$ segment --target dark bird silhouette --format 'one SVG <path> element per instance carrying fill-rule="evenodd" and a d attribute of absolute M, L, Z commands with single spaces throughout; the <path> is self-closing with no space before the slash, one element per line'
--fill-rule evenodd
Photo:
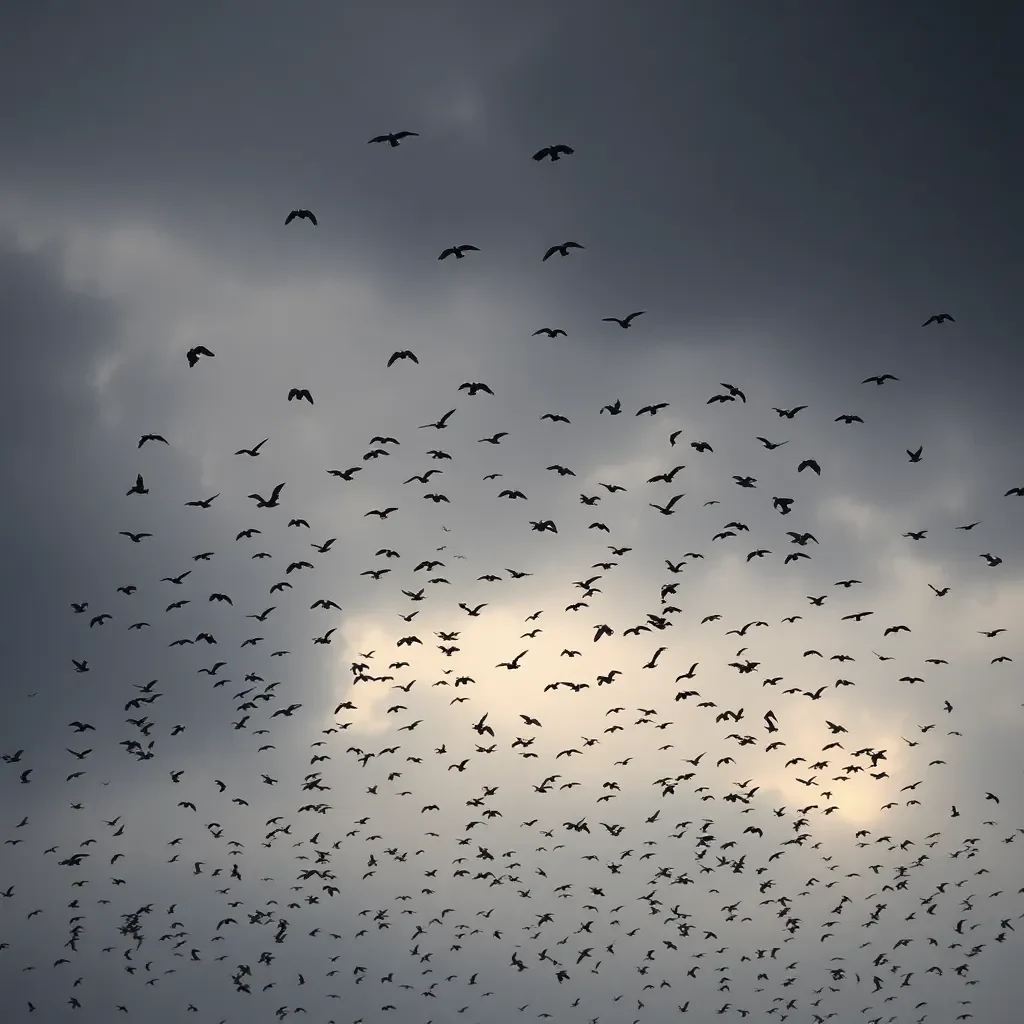
<path fill-rule="evenodd" d="M 317 219 L 310 209 L 294 209 L 288 214 L 285 221 L 286 226 L 297 218 L 309 220 L 315 227 L 318 223 Z"/>
<path fill-rule="evenodd" d="M 945 321 L 955 322 L 954 318 L 949 313 L 940 313 L 931 315 L 921 326 L 925 327 L 933 323 L 940 324 Z"/>
<path fill-rule="evenodd" d="M 872 376 L 864 379 L 861 383 L 873 383 L 877 386 L 881 386 L 887 380 L 899 381 L 899 378 L 887 373 L 882 375 Z"/>
<path fill-rule="evenodd" d="M 377 136 L 369 140 L 367 144 L 388 143 L 390 147 L 394 148 L 400 145 L 402 139 L 410 137 L 417 137 L 420 133 L 407 131 L 402 131 L 395 133 L 390 133 Z"/>
<path fill-rule="evenodd" d="M 261 448 L 270 438 L 265 438 L 250 449 L 243 448 L 233 453 L 236 455 L 246 455 L 252 457 L 257 457 Z"/>
<path fill-rule="evenodd" d="M 392 353 L 387 362 L 387 367 L 390 367 L 399 360 L 409 360 L 417 364 L 419 361 L 416 355 L 410 350 L 400 350 Z"/>
<path fill-rule="evenodd" d="M 553 338 L 557 336 L 567 337 L 567 333 L 563 329 L 557 328 L 540 328 L 531 335 L 535 337 L 543 334 L 550 338 Z"/>
<path fill-rule="evenodd" d="M 573 148 L 563 144 L 556 144 L 551 146 L 545 147 L 538 151 L 533 156 L 533 160 L 538 161 L 542 161 L 546 158 L 553 162 L 558 161 L 562 155 L 571 155 L 575 152 Z"/>
<path fill-rule="evenodd" d="M 160 442 L 166 445 L 170 443 L 161 435 L 153 433 L 148 433 L 141 436 L 140 440 L 138 442 L 137 447 L 141 449 L 145 443 L 152 441 Z"/>
<path fill-rule="evenodd" d="M 249 498 L 255 500 L 258 508 L 264 508 L 277 507 L 279 503 L 280 494 L 286 482 L 282 482 L 274 487 L 270 498 L 266 499 L 256 492 L 248 495 Z"/>
<path fill-rule="evenodd" d="M 563 257 L 567 255 L 570 248 L 582 249 L 586 248 L 580 244 L 573 241 L 569 241 L 558 245 L 554 245 L 547 249 L 541 261 L 546 261 L 557 252 Z"/>
<path fill-rule="evenodd" d="M 216 354 L 204 346 L 197 346 L 188 350 L 186 354 L 188 363 L 190 367 L 194 367 L 202 356 L 213 358 Z"/>
<path fill-rule="evenodd" d="M 447 427 L 449 418 L 458 410 L 452 409 L 447 412 L 437 421 L 430 423 L 420 425 L 419 429 L 433 427 L 437 429 L 444 429 Z"/>
<path fill-rule="evenodd" d="M 300 389 L 292 387 L 289 391 L 287 397 L 287 401 L 300 400 L 307 400 L 312 406 L 314 403 L 312 396 L 308 389 Z"/>
<path fill-rule="evenodd" d="M 636 311 L 621 319 L 614 317 L 610 317 L 602 318 L 603 322 L 613 322 L 618 324 L 621 328 L 626 329 L 630 327 L 633 320 L 644 313 L 646 311 Z"/>
<path fill-rule="evenodd" d="M 471 251 L 480 251 L 477 246 L 466 244 L 453 246 L 446 249 L 439 255 L 438 260 L 443 260 L 450 256 L 455 256 L 457 260 L 464 258 L 466 252 Z"/>

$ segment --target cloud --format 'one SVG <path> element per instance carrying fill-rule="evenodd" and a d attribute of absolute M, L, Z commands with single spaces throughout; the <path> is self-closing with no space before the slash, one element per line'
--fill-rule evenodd
<path fill-rule="evenodd" d="M 584 5 L 470 11 L 462 5 L 289 13 L 255 3 L 240 22 L 228 4 L 194 20 L 130 10 L 100 22 L 72 17 L 45 28 L 50 67 L 37 63 L 42 22 L 21 11 L 0 75 L 19 96 L 0 184 L 0 300 L 7 343 L 0 387 L 5 497 L 5 708 L 0 776 L 4 961 L 13 1005 L 104 1020 L 119 1004 L 160 1024 L 196 1006 L 199 1020 L 258 1014 L 370 1017 L 543 1014 L 652 1014 L 770 1009 L 889 1017 L 958 1003 L 981 1018 L 1010 1019 L 1015 876 L 1022 591 L 1015 443 L 1018 367 L 1004 170 L 1014 164 L 999 74 L 1010 67 L 984 25 L 964 46 L 962 23 L 826 10 L 798 23 L 775 15 L 741 31 L 715 13 L 650 9 L 611 21 Z M 577 152 L 555 165 L 530 160 L 537 147 L 562 140 Z M 708 406 L 724 379 L 743 388 L 748 401 Z M 542 264 L 546 247 L 573 237 L 587 250 Z M 374 133 L 418 130 L 399 149 L 365 144 Z M 259 509 L 249 497 L 285 481 L 280 508 Z M 870 38 L 873 78 L 849 100 Z M 315 209 L 320 225 L 282 223 L 297 204 Z M 435 257 L 458 241 L 481 247 L 458 263 Z M 924 316 L 948 305 L 956 321 L 922 330 Z M 217 354 L 190 369 L 184 352 L 200 343 Z M 600 318 L 646 310 L 627 332 Z M 121 929 L 142 906 L 143 945 Z M 886 370 L 902 378 L 879 388 L 859 381 Z M 990 56 L 981 82 L 962 54 Z M 290 387 L 310 388 L 315 405 L 287 401 Z M 810 38 L 839 40 L 824 64 Z M 494 395 L 460 392 L 462 381 L 486 381 Z M 790 516 L 772 508 L 772 494 L 795 499 Z M 562 326 L 568 338 L 533 337 L 539 326 Z M 673 516 L 649 507 L 682 493 Z M 151 493 L 124 495 L 140 471 Z M 455 408 L 447 429 L 422 427 Z M 234 454 L 266 437 L 258 458 Z M 681 464 L 671 484 L 647 481 Z M 405 348 L 420 362 L 386 363 Z M 137 445 L 152 430 L 171 443 Z"/>

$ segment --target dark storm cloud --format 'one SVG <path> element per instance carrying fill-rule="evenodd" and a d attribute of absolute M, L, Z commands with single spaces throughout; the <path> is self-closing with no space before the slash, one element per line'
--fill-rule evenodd
<path fill-rule="evenodd" d="M 694 1000 L 693 1013 L 760 1005 L 759 985 L 741 963 L 727 995 L 660 949 L 650 979 L 674 984 L 670 995 L 643 991 L 643 952 L 620 933 L 644 925 L 651 888 L 716 930 L 715 946 L 775 945 L 779 928 L 747 875 L 681 854 L 707 814 L 718 837 L 759 855 L 746 821 L 790 835 L 792 808 L 818 801 L 782 761 L 817 752 L 826 713 L 887 752 L 891 781 L 835 783 L 841 814 L 813 818 L 819 854 L 789 846 L 769 876 L 799 915 L 800 1010 L 839 956 L 870 964 L 855 948 L 876 901 L 894 906 L 868 936 L 916 979 L 897 1006 L 970 997 L 977 1018 L 1010 1019 L 1015 980 L 1000 975 L 996 920 L 1014 912 L 1019 636 L 978 637 L 1024 616 L 1018 505 L 1002 492 L 1022 483 L 1017 308 L 1019 12 L 948 4 L 766 5 L 464 5 L 204 4 L 201 10 L 109 3 L 100 11 L 24 4 L 2 16 L 0 87 L 9 98 L 0 175 L 3 476 L 4 754 L 24 746 L 33 784 L 3 763 L 4 845 L 0 890 L 17 883 L 18 944 L 0 962 L 18 1013 L 57 979 L 85 1003 L 68 1018 L 106 1020 L 116 999 L 152 1021 L 177 1020 L 189 998 L 213 1021 L 243 1011 L 228 982 L 234 964 L 254 964 L 253 1006 L 376 1019 L 388 1002 L 438 1018 L 474 1004 L 468 976 L 481 971 L 479 1014 L 512 1021 L 511 1005 L 561 1014 L 570 999 L 534 956 L 542 943 L 567 964 L 586 1019 L 622 1010 Z M 596 688 L 595 673 L 640 665 L 666 634 L 621 637 L 689 546 L 707 553 L 686 566 L 668 659 L 701 663 L 697 686 L 731 708 L 736 677 L 713 674 L 746 643 L 786 681 L 743 698 L 776 706 L 791 750 L 774 761 L 715 735 L 659 672 L 630 671 L 626 687 Z M 933 951 L 906 920 L 892 867 L 920 856 L 913 901 L 952 881 L 937 918 L 952 943 L 959 899 L 971 892 L 986 954 L 968 962 L 978 987 L 939 987 L 970 949 Z M 90 936 L 72 964 L 50 968 L 67 938 L 64 889 L 79 874 L 49 861 L 99 837 L 80 898 Z M 522 710 L 542 717 L 541 760 L 485 760 L 466 740 L 485 707 L 503 743 L 527 731 Z M 435 1002 L 412 930 L 434 917 L 467 925 Z M 118 915 L 154 902 L 138 961 L 178 968 L 151 991 L 125 969 Z M 797 496 L 797 520 L 823 537 L 809 568 L 780 565 L 790 521 L 764 509 L 771 489 Z M 339 894 L 300 908 L 296 858 L 334 841 Z M 426 608 L 488 601 L 484 616 L 397 618 L 419 607 L 400 591 L 429 586 L 415 562 L 435 555 L 454 584 L 432 586 Z M 351 681 L 350 662 L 375 647 L 375 670 L 408 655 L 418 678 L 415 692 Z M 708 793 L 659 798 L 650 781 L 704 750 Z M 676 492 L 645 481 L 679 461 L 684 516 L 661 518 L 645 505 Z M 844 875 L 841 936 L 821 942 L 826 872 Z M 592 567 L 609 556 L 593 520 L 638 541 L 619 572 Z M 734 779 L 755 779 L 765 801 L 745 819 L 725 811 Z M 245 838 L 237 891 L 219 894 L 208 873 L 229 868 L 225 839 Z M 287 945 L 245 915 L 273 900 L 294 925 Z M 498 785 L 504 817 L 470 829 L 480 783 Z M 430 504 L 403 481 L 431 465 L 452 506 Z M 559 610 L 581 594 L 569 581 L 601 572 L 603 594 L 575 617 Z M 142 736 L 126 716 L 151 718 L 155 757 L 137 761 L 118 743 Z M 622 837 L 572 834 L 561 822 L 586 817 L 629 824 Z M 359 576 L 384 544 L 404 553 L 380 584 Z M 587 939 L 585 900 L 628 908 Z M 283 509 L 258 511 L 245 495 L 285 480 Z M 639 734 L 633 704 L 656 708 L 675 730 Z M 722 379 L 746 388 L 749 405 L 706 406 Z M 241 729 L 245 689 L 282 683 Z M 845 1014 L 864 1008 L 867 977 L 828 1003 Z M 883 804 L 927 771 L 922 807 Z M 535 149 L 562 141 L 577 152 L 558 166 L 529 160 Z M 605 733 L 604 697 L 629 707 L 624 734 Z M 434 628 L 460 629 L 461 660 L 436 652 Z M 589 694 L 528 692 L 558 678 L 589 679 Z M 403 441 L 373 465 L 362 457 L 374 432 Z M 505 880 L 448 878 L 457 855 Z M 546 795 L 533 789 L 550 769 L 584 785 Z M 575 959 L 588 942 L 616 945 L 599 970 Z M 365 140 L 399 128 L 421 132 L 394 151 Z M 602 755 L 553 758 L 588 731 Z M 155 677 L 160 701 L 131 711 L 123 705 Z M 300 791 L 302 775 L 324 765 L 331 792 Z M 708 540 L 734 516 L 753 527 L 738 539 Z M 949 658 L 909 684 L 898 676 L 931 655 Z M 740 639 L 722 633 L 762 614 L 772 625 Z M 525 615 L 543 606 L 546 634 L 527 642 Z M 528 510 L 494 498 L 506 483 L 529 493 Z M 202 342 L 218 355 L 190 371 L 183 352 Z M 587 248 L 541 263 L 546 248 L 571 238 Z M 457 264 L 436 255 L 462 241 L 482 248 Z M 828 708 L 781 688 L 827 686 Z M 721 467 L 759 477 L 759 489 L 740 492 Z M 457 690 L 443 674 L 457 663 L 479 682 Z M 558 538 L 528 531 L 531 516 L 558 520 Z M 458 394 L 461 380 L 487 380 L 496 396 Z M 523 673 L 490 669 L 530 645 Z M 321 225 L 282 222 L 293 207 L 313 208 Z M 622 799 L 594 806 L 594 793 L 614 777 Z M 210 627 L 217 645 L 166 646 Z M 515 946 L 530 963 L 529 986 L 507 963 Z M 726 922 L 719 907 L 743 895 L 743 922 Z M 291 386 L 311 388 L 314 409 L 285 401 Z M 392 970 L 416 988 L 404 996 L 378 980 Z M 628 332 L 600 318 L 647 310 Z M 416 350 L 422 364 L 383 365 L 401 347 Z M 297 799 L 328 802 L 332 814 L 296 813 Z M 538 914 L 554 909 L 558 924 L 534 942 Z M 406 631 L 426 641 L 413 656 L 393 645 Z M 385 525 L 364 514 L 393 501 L 401 509 Z M 838 617 L 861 606 L 877 614 L 856 628 Z M 619 636 L 593 644 L 595 621 L 614 622 Z M 629 488 L 584 508 L 603 481 Z M 770 412 L 773 404 L 809 406 L 791 422 Z M 357 465 L 365 468 L 350 485 L 324 471 Z M 72 717 L 95 722 L 102 734 L 66 732 Z M 665 864 L 697 885 L 655 882 Z M 542 325 L 565 327 L 570 339 L 531 338 Z M 580 889 L 575 901 L 549 892 L 566 877 Z M 136 447 L 146 431 L 165 433 L 172 445 Z M 671 404 L 653 421 L 633 414 L 656 400 Z M 542 468 L 556 460 L 578 473 L 568 483 Z M 821 461 L 821 481 L 795 469 L 807 456 Z M 858 382 L 883 371 L 903 378 L 880 388 Z M 584 669 L 558 654 L 563 645 L 585 649 Z M 663 826 L 693 819 L 682 846 Z M 268 717 L 292 700 L 305 705 L 294 719 Z M 420 429 L 456 406 L 450 430 Z M 198 670 L 225 659 L 224 686 Z M 308 608 L 325 596 L 343 605 L 340 615 Z M 141 470 L 152 494 L 123 495 Z M 396 732 L 412 715 L 429 719 L 418 734 Z M 597 411 L 618 396 L 626 414 L 616 420 Z M 431 445 L 452 450 L 453 464 L 425 458 Z M 232 452 L 270 437 L 255 461 Z M 908 467 L 903 450 L 922 444 L 924 463 Z M 70 657 L 89 657 L 92 673 L 70 673 Z M 840 651 L 856 651 L 855 666 L 824 662 Z M 832 583 L 854 575 L 866 582 L 849 594 Z M 863 414 L 865 425 L 834 424 L 842 412 Z M 765 453 L 756 434 L 792 443 Z M 99 748 L 80 765 L 64 748 Z M 242 618 L 277 604 L 265 625 Z M 957 322 L 920 327 L 942 309 Z M 222 491 L 209 510 L 183 506 Z M 310 641 L 337 624 L 332 647 Z M 119 529 L 154 533 L 135 546 Z M 470 753 L 466 778 L 447 765 Z M 911 635 L 879 636 L 903 620 Z M 500 447 L 477 439 L 508 429 Z M 330 555 L 309 547 L 337 535 Z M 976 859 L 963 837 L 984 836 Z M 183 587 L 160 581 L 192 569 Z"/>

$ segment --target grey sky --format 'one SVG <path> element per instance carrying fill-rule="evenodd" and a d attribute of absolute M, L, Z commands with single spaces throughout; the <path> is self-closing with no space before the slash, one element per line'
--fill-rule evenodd
<path fill-rule="evenodd" d="M 240 1022 L 302 1007 L 311 1021 L 514 1021 L 540 1012 L 586 1024 L 747 1011 L 790 1019 L 1011 1020 L 1021 992 L 1012 968 L 1019 914 L 1022 557 L 1024 448 L 1019 392 L 1021 11 L 1006 4 L 454 4 L 17 4 L 0 16 L 0 283 L 4 662 L 0 754 L 23 756 L 0 767 L 0 894 L 0 981 L 5 1019 L 96 1022 L 117 1018 Z M 141 948 L 117 931 L 123 916 L 151 903 Z M 564 141 L 577 151 L 554 165 L 529 159 L 539 147 Z M 281 508 L 259 510 L 248 497 L 284 481 Z M 297 878 L 331 844 L 330 880 Z M 402 128 L 421 133 L 394 150 L 365 140 Z M 627 636 L 668 601 L 671 627 Z M 706 404 L 726 381 L 743 389 L 748 402 Z M 351 682 L 353 660 L 395 680 Z M 572 239 L 586 249 L 541 262 L 547 247 Z M 459 242 L 482 249 L 456 262 L 436 255 Z M 199 344 L 217 353 L 190 370 L 184 352 Z M 329 792 L 302 791 L 303 776 L 320 769 Z M 251 995 L 234 992 L 239 964 L 251 966 Z M 314 210 L 320 225 L 283 220 L 297 206 Z M 153 678 L 157 702 L 126 710 Z M 315 406 L 285 400 L 290 387 L 310 388 Z M 644 309 L 628 332 L 603 321 Z M 485 381 L 496 393 L 467 396 L 462 381 Z M 58 865 L 91 838 L 82 867 Z M 772 510 L 772 495 L 796 499 L 790 516 Z M 218 643 L 167 646 L 208 630 Z M 451 659 L 435 632 L 459 631 Z M 679 494 L 676 516 L 648 507 Z M 495 666 L 527 648 L 518 673 Z M 140 471 L 151 493 L 124 496 Z M 232 454 L 269 437 L 257 459 Z M 447 430 L 420 429 L 455 408 Z M 487 711 L 494 739 L 470 728 Z M 683 464 L 672 485 L 646 481 Z M 750 530 L 712 541 L 733 520 Z M 439 467 L 428 486 L 402 481 Z M 421 361 L 385 365 L 402 348 Z M 359 466 L 351 483 L 325 472 Z M 820 539 L 797 548 L 787 529 Z M 942 310 L 955 322 L 919 326 Z"/>

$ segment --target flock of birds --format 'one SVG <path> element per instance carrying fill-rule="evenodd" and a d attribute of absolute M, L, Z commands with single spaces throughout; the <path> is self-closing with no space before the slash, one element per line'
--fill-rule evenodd
<path fill-rule="evenodd" d="M 331 557 L 351 543 L 344 533 L 311 543 L 311 523 L 289 503 L 289 482 L 258 483 L 245 498 L 255 518 L 164 576 L 76 597 L 66 613 L 81 622 L 80 645 L 67 662 L 84 687 L 67 723 L 66 764 L 3 735 L 0 807 L 11 808 L 39 786 L 71 804 L 56 823 L 0 813 L 0 971 L 10 992 L 4 1020 L 56 1020 L 64 1012 L 91 1019 L 242 1021 L 299 1016 L 326 1022 L 489 1020 L 498 1015 L 630 1024 L 689 1013 L 819 1024 L 856 1013 L 866 1022 L 971 1020 L 977 958 L 1015 937 L 1022 907 L 1015 893 L 986 883 L 985 851 L 1015 842 L 1024 827 L 999 820 L 1000 794 L 981 791 L 970 808 L 942 800 L 959 733 L 955 703 L 928 697 L 926 680 L 952 670 L 939 655 L 908 667 L 899 653 L 906 622 L 875 622 L 873 610 L 851 602 L 861 579 L 815 579 L 813 557 L 824 540 L 806 529 L 759 526 L 757 543 L 736 502 L 751 491 L 769 523 L 798 524 L 802 500 L 751 474 L 722 474 L 717 497 L 690 495 L 679 453 L 714 461 L 714 445 L 674 429 L 661 441 L 666 467 L 648 478 L 637 506 L 633 482 L 578 483 L 586 473 L 538 452 L 545 495 L 497 467 L 457 488 L 484 488 L 491 503 L 523 503 L 522 532 L 570 534 L 592 554 L 576 580 L 554 580 L 545 539 L 530 567 L 498 567 L 461 552 L 458 529 L 418 530 L 415 550 L 394 548 L 386 521 L 406 513 L 407 501 L 386 502 L 361 514 L 381 524 L 360 583 L 398 612 L 388 647 L 353 653 L 343 691 L 333 696 L 285 669 L 296 643 L 329 648 L 355 609 L 330 597 Z M 347 489 L 383 472 L 398 449 L 448 430 L 454 444 L 423 449 L 421 468 L 394 488 L 442 511 L 465 450 L 514 445 L 514 429 L 476 438 L 460 433 L 459 403 L 406 437 L 376 434 L 350 467 L 319 469 Z M 691 611 L 686 580 L 724 551 L 744 564 L 770 559 L 809 579 L 805 606 L 740 623 L 727 609 Z M 864 720 L 843 720 L 841 697 L 865 678 L 855 663 L 873 657 L 894 686 L 919 686 L 928 718 L 897 752 L 879 743 Z M 720 516 L 697 550 L 657 552 L 662 580 L 649 592 L 628 581 L 649 537 L 646 517 L 697 516 Z M 803 649 L 793 685 L 761 639 L 831 614 L 850 649 Z M 94 686 L 134 635 L 154 638 L 159 677 L 101 697 Z M 238 772 L 231 782 L 188 764 L 175 749 L 183 733 L 216 728 Z M 163 496 L 154 452 L 169 441 L 154 431 L 136 441 L 146 465 L 127 490 L 126 517 Z M 202 679 L 201 722 L 178 722 L 163 711 L 188 678 Z M 508 587 L 532 586 L 539 605 L 503 640 L 480 628 L 507 628 Z M 217 563 L 243 554 L 260 586 L 231 594 L 217 580 Z M 140 787 L 160 816 L 140 834 L 116 787 Z M 855 828 L 843 817 L 855 788 L 886 824 Z M 627 410 L 617 398 L 593 409 L 594 417 L 657 417 L 669 402 Z M 712 634 L 731 651 L 711 665 L 686 656 Z M 547 514 L 552 483 L 571 492 L 578 516 Z M 766 477 L 791 440 L 758 435 Z M 747 389 L 725 382 L 707 405 L 748 404 Z M 126 574 L 134 546 L 160 542 L 150 529 L 124 529 Z M 485 381 L 465 381 L 452 390 L 468 403 L 495 395 Z M 282 615 L 318 623 L 299 639 L 275 628 Z M 419 357 L 408 348 L 391 353 L 386 367 L 414 373 Z M 105 756 L 128 768 L 116 782 L 91 768 Z M 536 162 L 572 156 L 573 148 L 553 144 L 533 154 Z M 781 777 L 807 798 L 776 807 Z M 221 493 L 179 504 L 217 515 Z M 273 442 L 267 436 L 234 456 L 257 461 Z M 418 133 L 402 131 L 369 140 L 393 148 Z M 995 570 L 1003 560 L 982 542 L 973 553 Z M 800 459 L 800 479 L 821 477 L 820 462 Z M 290 388 L 286 400 L 315 406 L 309 388 Z M 770 409 L 787 426 L 808 406 Z M 199 344 L 186 352 L 190 368 L 215 352 Z M 548 247 L 543 260 L 584 247 L 571 241 Z M 481 250 L 463 243 L 442 250 L 439 260 Z M 855 431 L 862 416 L 841 411 L 833 421 Z M 545 412 L 553 433 L 571 423 L 564 413 Z M 312 210 L 296 209 L 285 220 L 319 224 Z M 628 330 L 645 311 L 604 320 Z M 862 383 L 905 387 L 887 372 Z M 908 545 L 928 540 L 924 528 L 903 533 Z M 905 450 L 910 464 L 925 459 L 922 445 Z M 563 328 L 542 327 L 533 336 L 564 337 Z M 966 541 L 983 523 L 956 524 Z M 623 507 L 640 526 L 621 529 Z M 981 630 L 998 645 L 1005 628 Z M 175 625 L 201 609 L 193 629 Z M 951 588 L 928 584 L 937 601 Z M 922 326 L 954 320 L 939 312 Z"/>

